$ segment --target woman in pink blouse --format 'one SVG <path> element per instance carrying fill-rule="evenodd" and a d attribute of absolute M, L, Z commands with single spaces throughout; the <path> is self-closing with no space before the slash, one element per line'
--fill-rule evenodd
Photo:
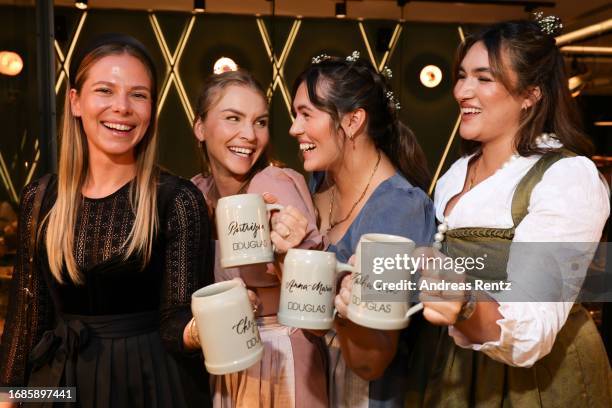
<path fill-rule="evenodd" d="M 290 247 L 317 248 L 322 244 L 316 224 L 315 210 L 303 176 L 292 170 L 271 165 L 266 150 L 269 140 L 267 99 L 263 90 L 250 73 L 241 70 L 210 76 L 204 83 L 198 99 L 194 132 L 202 150 L 203 172 L 191 179 L 202 192 L 209 209 L 209 214 L 213 216 L 218 198 L 243 193 L 257 193 L 274 198 L 286 208 L 272 216 L 274 228 L 271 237 L 278 253 L 283 253 Z M 214 406 L 219 407 L 250 406 L 316 407 L 327 406 L 324 348 L 319 338 L 308 335 L 300 330 L 279 325 L 277 318 L 280 290 L 280 265 L 283 255 L 277 254 L 277 262 L 224 269 L 220 268 L 218 256 L 215 262 L 215 281 L 221 281 L 239 277 L 258 297 L 260 302 L 256 314 L 265 352 L 261 362 L 242 372 L 213 378 Z"/>

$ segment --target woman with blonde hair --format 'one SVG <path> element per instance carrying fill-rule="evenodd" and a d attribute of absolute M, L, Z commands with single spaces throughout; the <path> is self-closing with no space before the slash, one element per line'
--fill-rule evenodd
<path fill-rule="evenodd" d="M 321 340 L 301 330 L 284 326 L 278 323 L 277 316 L 280 297 L 280 281 L 283 255 L 288 248 L 296 246 L 307 249 L 317 249 L 323 240 L 317 229 L 315 211 L 304 177 L 292 169 L 272 165 L 267 152 L 269 144 L 269 115 L 267 99 L 263 90 L 251 74 L 242 69 L 209 76 L 202 86 L 198 99 L 194 132 L 200 146 L 205 166 L 202 173 L 195 176 L 192 180 L 202 192 L 212 216 L 220 198 L 236 194 L 257 193 L 286 207 L 272 216 L 273 229 L 271 237 L 276 249 L 276 262 L 222 269 L 216 256 L 214 272 L 216 281 L 240 278 L 259 300 L 256 315 L 264 350 L 262 361 L 242 372 L 213 377 L 214 391 L 213 403 L 215 407 L 255 406 L 264 407 L 300 407 L 311 408 L 327 406 L 325 357 Z"/>
<path fill-rule="evenodd" d="M 58 174 L 45 176 L 24 188 L 20 205 L 19 246 L 12 284 L 8 315 L 1 346 L 0 382 L 3 386 L 76 387 L 76 401 L 83 407 L 187 406 L 191 404 L 209 405 L 204 371 L 192 329 L 190 306 L 191 293 L 208 282 L 210 228 L 205 207 L 198 190 L 189 182 L 161 171 L 155 164 L 157 151 L 156 112 L 157 92 L 154 64 L 144 46 L 129 36 L 112 34 L 99 37 L 82 50 L 72 61 L 64 115 Z"/>

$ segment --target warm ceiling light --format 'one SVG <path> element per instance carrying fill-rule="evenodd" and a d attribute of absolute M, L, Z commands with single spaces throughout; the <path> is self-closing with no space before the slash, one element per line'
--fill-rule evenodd
<path fill-rule="evenodd" d="M 0 51 L 0 73 L 9 76 L 15 76 L 19 74 L 22 70 L 23 66 L 23 62 L 21 57 L 17 53 L 9 51 Z"/>
<path fill-rule="evenodd" d="M 567 54 L 574 54 L 593 55 L 597 55 L 612 56 L 612 47 L 588 46 L 564 46 L 560 48 L 560 52 Z"/>
<path fill-rule="evenodd" d="M 214 74 L 221 74 L 225 72 L 238 70 L 238 67 L 236 63 L 230 58 L 225 57 L 221 57 L 215 62 L 213 70 Z"/>
<path fill-rule="evenodd" d="M 424 86 L 429 88 L 433 88 L 439 85 L 442 79 L 442 72 L 440 68 L 434 65 L 427 65 L 421 70 L 420 75 L 420 81 Z"/>
<path fill-rule="evenodd" d="M 596 126 L 612 126 L 612 121 L 598 121 L 594 122 L 595 127 Z"/>
<path fill-rule="evenodd" d="M 84 10 L 88 8 L 88 0 L 75 0 L 75 6 L 79 9 Z"/>
<path fill-rule="evenodd" d="M 581 75 L 574 75 L 568 79 L 568 87 L 572 97 L 576 98 L 586 86 L 588 81 L 588 77 L 586 73 Z"/>
<path fill-rule="evenodd" d="M 582 86 L 584 83 L 583 77 L 579 75 L 575 75 L 577 76 L 570 77 L 568 81 L 568 86 L 571 92 L 573 92 Z"/>
<path fill-rule="evenodd" d="M 339 2 L 335 4 L 335 16 L 338 18 L 345 18 L 347 14 L 347 6 L 346 1 L 342 1 L 344 2 Z"/>
<path fill-rule="evenodd" d="M 557 46 L 563 45 L 577 41 L 586 39 L 595 36 L 599 36 L 612 29 L 612 17 L 600 23 L 595 24 L 555 37 Z"/>
<path fill-rule="evenodd" d="M 205 11 L 206 7 L 205 2 L 205 0 L 194 0 L 193 11 L 197 13 L 201 13 Z"/>

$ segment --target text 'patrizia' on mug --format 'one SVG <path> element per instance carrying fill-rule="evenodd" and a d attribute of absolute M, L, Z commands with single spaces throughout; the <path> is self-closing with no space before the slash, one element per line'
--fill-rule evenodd
<path fill-rule="evenodd" d="M 283 206 L 276 204 L 266 204 L 260 194 L 240 194 L 224 197 L 219 199 L 216 210 L 216 222 L 221 253 L 220 260 L 221 267 L 226 268 L 244 265 L 274 262 L 274 254 L 270 238 L 270 231 L 269 212 L 273 210 L 282 210 Z"/>

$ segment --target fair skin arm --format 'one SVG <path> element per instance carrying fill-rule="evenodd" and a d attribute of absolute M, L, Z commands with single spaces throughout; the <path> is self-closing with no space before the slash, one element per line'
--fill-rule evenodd
<path fill-rule="evenodd" d="M 392 330 L 386 331 L 371 329 L 358 325 L 343 317 L 336 316 L 334 325 L 339 337 L 340 344 L 345 362 L 353 371 L 363 379 L 369 381 L 376 379 L 382 376 L 384 372 L 395 356 L 399 335 L 399 331 Z M 335 306 L 339 316 L 347 316 L 352 283 L 350 274 L 344 277 L 341 282 L 341 289 L 335 299 Z"/>
<path fill-rule="evenodd" d="M 499 304 L 494 301 L 480 301 L 476 303 L 476 307 L 471 317 L 461 322 L 456 322 L 458 316 L 463 305 L 464 301 L 443 301 L 441 297 L 437 300 L 427 301 L 423 301 L 424 311 L 424 317 L 431 323 L 437 325 L 443 325 L 447 326 L 452 325 L 464 335 L 471 343 L 478 344 L 482 344 L 486 342 L 499 340 L 501 333 L 501 329 L 495 322 L 503 318 L 498 309 Z M 431 298 L 437 297 L 432 294 Z"/>

